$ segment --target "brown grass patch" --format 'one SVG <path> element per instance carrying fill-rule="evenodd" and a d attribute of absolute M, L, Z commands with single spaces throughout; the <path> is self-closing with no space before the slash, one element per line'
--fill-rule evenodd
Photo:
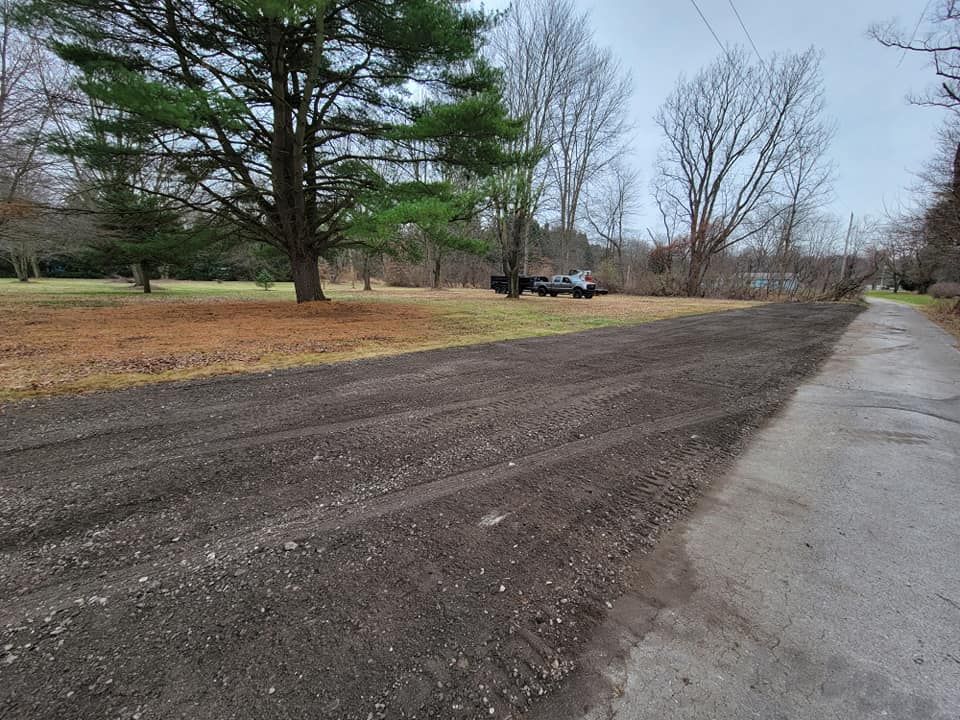
<path fill-rule="evenodd" d="M 362 347 L 415 344 L 426 339 L 431 313 L 427 307 L 402 304 L 316 303 L 301 306 L 285 302 L 191 302 L 126 303 L 110 307 L 54 307 L 19 303 L 0 315 L 0 393 L 9 397 L 120 386 L 157 379 L 173 379 L 288 365 L 292 359 L 322 358 L 325 354 L 345 355 Z"/>
<path fill-rule="evenodd" d="M 932 304 L 924 308 L 924 312 L 933 320 L 953 336 L 960 344 L 960 300 L 937 300 Z"/>
<path fill-rule="evenodd" d="M 115 388 L 145 383 L 263 370 L 483 342 L 571 332 L 609 326 L 623 326 L 686 315 L 735 309 L 758 304 L 749 302 L 618 296 L 582 300 L 529 297 L 513 302 L 486 290 L 432 290 L 383 288 L 373 293 L 360 293 L 347 286 L 331 286 L 336 302 L 296 306 L 290 292 L 240 294 L 235 286 L 167 281 L 167 294 L 150 296 L 132 293 L 117 294 L 113 286 L 102 281 L 51 281 L 29 287 L 0 286 L 0 400 Z"/>

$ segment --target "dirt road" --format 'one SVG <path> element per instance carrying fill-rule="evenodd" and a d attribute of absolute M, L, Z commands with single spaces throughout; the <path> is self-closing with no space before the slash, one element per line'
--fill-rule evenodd
<path fill-rule="evenodd" d="M 773 306 L 636 327 L 427 353 L 258 376 L 239 377 L 8 406 L 0 421 L 0 718 L 279 718 L 516 717 L 558 686 L 620 592 L 629 557 L 651 545 L 738 449 L 745 434 L 774 411 L 801 379 L 813 372 L 858 310 L 848 305 Z"/>

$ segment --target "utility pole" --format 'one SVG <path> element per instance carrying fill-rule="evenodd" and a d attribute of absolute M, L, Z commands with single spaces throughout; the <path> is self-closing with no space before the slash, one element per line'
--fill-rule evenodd
<path fill-rule="evenodd" d="M 842 264 L 840 281 L 842 282 L 846 280 L 848 268 L 848 257 L 849 247 L 852 235 L 854 223 L 854 213 L 851 213 L 848 229 L 846 235 L 843 256 L 843 264 Z"/>

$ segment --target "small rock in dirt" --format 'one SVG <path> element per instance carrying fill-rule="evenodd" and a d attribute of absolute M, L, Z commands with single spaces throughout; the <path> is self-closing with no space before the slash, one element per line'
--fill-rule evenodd
<path fill-rule="evenodd" d="M 500 585 L 499 588 L 498 592 L 501 593 L 505 592 L 506 589 L 504 585 Z"/>
<path fill-rule="evenodd" d="M 268 694 L 271 695 L 275 693 L 275 687 L 273 687 L 271 686 L 268 690 Z"/>
<path fill-rule="evenodd" d="M 283 549 L 286 551 L 293 551 L 297 550 L 299 546 L 297 542 L 289 541 L 284 544 Z"/>

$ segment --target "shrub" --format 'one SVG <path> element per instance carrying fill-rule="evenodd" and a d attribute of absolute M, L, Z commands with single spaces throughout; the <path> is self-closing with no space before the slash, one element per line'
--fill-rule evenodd
<path fill-rule="evenodd" d="M 274 283 L 274 278 L 265 268 L 258 273 L 255 279 L 256 284 L 264 290 L 270 290 Z"/>
<path fill-rule="evenodd" d="M 931 286 L 928 290 L 928 294 L 934 298 L 941 299 L 957 298 L 960 297 L 960 283 L 954 282 L 940 282 Z"/>

